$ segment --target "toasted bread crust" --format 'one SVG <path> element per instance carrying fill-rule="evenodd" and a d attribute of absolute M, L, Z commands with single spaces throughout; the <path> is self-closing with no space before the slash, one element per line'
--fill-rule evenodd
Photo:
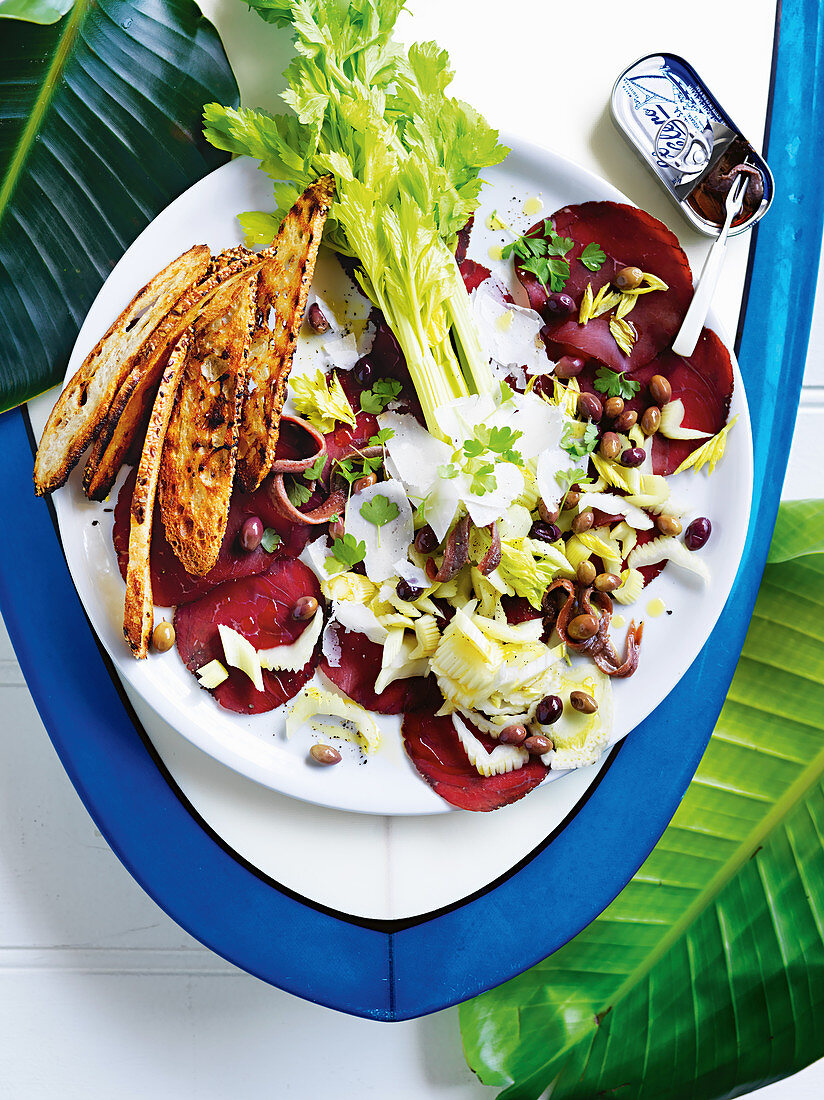
<path fill-rule="evenodd" d="M 236 282 L 248 269 L 256 270 L 261 261 L 253 252 L 240 248 L 220 254 L 226 261 L 179 299 L 151 336 L 117 391 L 87 461 L 83 478 L 84 491 L 91 500 L 103 500 L 109 493 L 134 441 L 145 428 L 156 390 L 171 348 L 199 313 L 209 309 L 208 305 L 222 286 Z"/>
<path fill-rule="evenodd" d="M 190 575 L 201 576 L 210 570 L 216 562 L 225 531 L 235 471 L 241 405 L 246 386 L 246 362 L 253 323 L 257 272 L 251 276 L 223 287 L 214 298 L 214 318 L 202 317 L 195 323 L 193 347 L 189 355 L 166 434 L 160 471 L 159 496 L 166 537 L 180 561 Z"/>
<path fill-rule="evenodd" d="M 60 395 L 49 418 L 40 441 L 34 467 L 35 492 L 40 495 L 53 491 L 63 484 L 83 452 L 96 436 L 118 389 L 157 327 L 174 303 L 206 273 L 211 253 L 206 245 L 196 245 L 170 263 L 141 289 L 98 342 Z"/>
<path fill-rule="evenodd" d="M 192 331 L 188 328 L 176 343 L 166 363 L 153 405 L 137 472 L 130 514 L 129 554 L 124 613 L 124 634 L 135 657 L 145 659 L 154 623 L 154 612 L 150 565 L 151 536 L 156 492 L 164 439 L 192 340 Z"/>
<path fill-rule="evenodd" d="M 244 403 L 241 423 L 237 474 L 247 492 L 255 491 L 270 471 L 278 441 L 280 416 L 285 397 L 286 387 L 326 218 L 334 195 L 334 182 L 332 176 L 323 176 L 308 187 L 285 217 L 273 245 L 260 254 L 264 262 L 259 276 L 256 329 L 252 338 L 248 367 L 251 386 Z M 275 311 L 274 329 L 270 330 L 267 321 L 271 308 Z"/>

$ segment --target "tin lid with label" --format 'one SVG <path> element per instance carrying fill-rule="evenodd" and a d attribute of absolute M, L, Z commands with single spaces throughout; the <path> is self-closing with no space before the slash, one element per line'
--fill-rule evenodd
<path fill-rule="evenodd" d="M 673 54 L 662 53 L 645 56 L 626 69 L 615 82 L 610 102 L 614 122 L 694 226 L 707 236 L 718 236 L 724 221 L 724 201 L 737 176 L 743 173 L 749 177 L 743 208 L 730 229 L 731 236 L 747 231 L 767 212 L 773 198 L 774 186 L 771 170 L 727 114 L 692 67 L 685 60 Z"/>

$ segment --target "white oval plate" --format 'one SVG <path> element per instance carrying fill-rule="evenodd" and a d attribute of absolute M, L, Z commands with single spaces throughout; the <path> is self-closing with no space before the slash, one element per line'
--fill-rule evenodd
<path fill-rule="evenodd" d="M 112 510 L 116 495 L 102 505 L 86 501 L 80 487 L 80 466 L 53 499 L 71 575 L 91 622 L 124 682 L 169 724 L 206 753 L 241 774 L 282 793 L 332 808 L 390 815 L 433 814 L 451 809 L 419 776 L 404 755 L 397 717 L 380 718 L 384 745 L 366 762 L 354 747 L 344 744 L 344 764 L 327 770 L 307 764 L 309 730 L 287 743 L 283 733 L 285 708 L 261 716 L 239 716 L 222 709 L 201 689 L 175 653 L 133 660 L 121 635 L 124 591 L 111 540 Z M 714 535 L 701 555 L 713 575 L 709 585 L 671 565 L 645 592 L 643 600 L 624 617 L 642 614 L 650 599 L 660 598 L 670 613 L 657 618 L 647 616 L 639 671 L 631 678 L 615 683 L 615 742 L 632 730 L 665 698 L 694 660 L 719 617 L 734 580 L 747 532 L 752 487 L 752 443 L 745 394 L 736 362 L 732 414 L 742 414 L 729 439 L 726 455 L 713 476 L 681 474 L 672 492 L 688 506 L 688 516 L 711 516 Z M 215 252 L 242 242 L 236 213 L 273 207 L 270 182 L 253 161 L 243 158 L 223 166 L 185 192 L 151 223 L 124 254 L 99 293 L 80 331 L 66 374 L 71 376 L 102 334 L 140 287 L 168 262 L 195 243 L 207 243 Z M 486 229 L 485 220 L 494 208 L 518 232 L 564 205 L 591 200 L 629 201 L 605 181 L 553 153 L 517 142 L 504 164 L 488 172 L 469 255 L 497 271 L 510 286 L 516 282 L 508 264 L 492 263 L 488 247 L 505 243 L 505 236 Z M 340 299 L 342 283 L 336 262 L 319 262 L 314 287 L 325 299 Z M 538 196 L 543 204 L 539 213 L 523 214 L 523 201 Z M 546 798 L 551 785 L 545 781 L 536 797 Z M 311 350 L 304 346 L 298 354 L 305 357 Z"/>

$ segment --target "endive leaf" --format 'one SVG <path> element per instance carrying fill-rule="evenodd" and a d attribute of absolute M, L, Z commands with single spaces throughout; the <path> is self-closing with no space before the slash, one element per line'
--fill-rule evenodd
<path fill-rule="evenodd" d="M 561 950 L 521 976 L 461 1007 L 461 1022 L 466 1058 L 485 1084 L 508 1085 L 503 1097 L 537 1097 L 549 1087 L 552 1100 L 614 1096 L 634 1100 L 712 1100 L 739 1095 L 796 1071 L 824 1054 L 824 502 L 782 504 L 773 551 L 785 560 L 767 566 L 742 656 L 716 729 L 694 779 L 662 839 L 632 881 L 599 918 Z"/>
<path fill-rule="evenodd" d="M 173 198 L 227 158 L 203 140 L 200 117 L 205 100 L 237 101 L 237 87 L 216 32 L 191 0 L 77 0 L 70 12 L 50 27 L 5 19 L 0 34 L 0 315 L 4 321 L 0 365 L 0 412 L 22 402 L 61 380 L 79 327 L 104 279 L 133 239 Z"/>

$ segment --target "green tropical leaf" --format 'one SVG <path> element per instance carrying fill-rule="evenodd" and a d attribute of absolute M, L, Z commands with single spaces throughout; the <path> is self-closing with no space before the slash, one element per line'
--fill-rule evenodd
<path fill-rule="evenodd" d="M 0 367 L 0 411 L 13 407 L 61 380 L 81 322 L 104 280 L 129 244 L 172 199 L 227 158 L 201 137 L 202 104 L 215 99 L 237 103 L 237 87 L 216 31 L 191 0 L 77 0 L 71 11 L 51 27 L 5 20 L 0 35 L 0 314 L 4 321 Z"/>
<path fill-rule="evenodd" d="M 50 24 L 55 22 L 68 12 L 73 5 L 74 0 L 0 0 L 0 18 L 6 18 L 23 20 L 40 24 Z"/>
<path fill-rule="evenodd" d="M 505 1086 L 505 1098 L 538 1098 L 547 1088 L 553 1100 L 612 1096 L 627 1100 L 715 1100 L 740 1095 L 794 1072 L 824 1054 L 824 502 L 793 502 L 782 506 L 773 546 L 781 561 L 767 566 L 741 660 L 709 747 L 674 819 L 637 875 L 603 914 L 566 946 L 526 973 L 461 1007 L 461 1025 L 467 1061 L 485 1084 Z"/>

